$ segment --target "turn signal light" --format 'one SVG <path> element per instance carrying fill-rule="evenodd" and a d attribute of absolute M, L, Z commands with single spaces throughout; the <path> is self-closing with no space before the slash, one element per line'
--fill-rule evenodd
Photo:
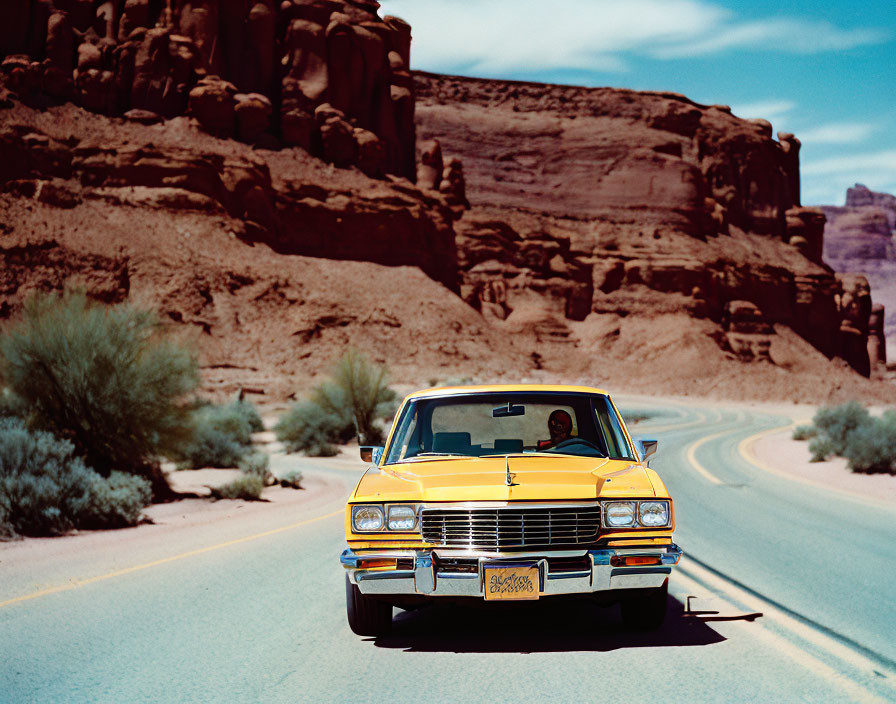
<path fill-rule="evenodd" d="M 358 567 L 362 569 L 372 569 L 381 568 L 396 569 L 397 561 L 394 559 L 362 559 L 358 561 Z"/>
<path fill-rule="evenodd" d="M 661 556 L 613 556 L 610 561 L 612 566 L 633 566 L 654 565 L 658 565 L 662 563 Z"/>

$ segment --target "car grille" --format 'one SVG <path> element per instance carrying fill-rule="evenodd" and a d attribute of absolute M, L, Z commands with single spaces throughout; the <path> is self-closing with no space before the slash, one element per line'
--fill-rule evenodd
<path fill-rule="evenodd" d="M 427 542 L 437 546 L 495 550 L 555 548 L 573 548 L 591 545 L 597 540 L 600 523 L 600 507 L 596 505 L 571 507 L 518 507 L 445 509 L 439 508 L 424 508 L 421 512 L 422 538 Z"/>

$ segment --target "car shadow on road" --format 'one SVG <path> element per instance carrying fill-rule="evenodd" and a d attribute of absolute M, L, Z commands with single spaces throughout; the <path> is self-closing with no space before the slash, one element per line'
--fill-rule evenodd
<path fill-rule="evenodd" d="M 683 604 L 670 596 L 668 600 L 666 621 L 661 628 L 652 632 L 633 631 L 623 626 L 617 606 L 604 608 L 584 600 L 564 600 L 551 603 L 490 605 L 486 608 L 469 608 L 453 605 L 434 605 L 395 614 L 392 633 L 375 639 L 375 646 L 412 652 L 521 653 L 575 651 L 604 652 L 627 648 L 683 646 L 704 646 L 727 640 L 705 623 L 701 615 L 686 613 Z"/>

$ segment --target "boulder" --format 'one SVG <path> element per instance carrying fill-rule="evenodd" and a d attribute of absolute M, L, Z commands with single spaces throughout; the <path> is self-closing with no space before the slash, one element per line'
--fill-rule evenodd
<path fill-rule="evenodd" d="M 387 156 L 385 148 L 381 140 L 372 132 L 362 128 L 356 127 L 353 131 L 354 138 L 356 143 L 357 165 L 362 172 L 373 178 L 378 178 L 384 176 L 387 160 Z"/>
<path fill-rule="evenodd" d="M 461 160 L 455 157 L 451 157 L 445 163 L 440 184 L 439 189 L 446 197 L 446 199 L 450 206 L 461 210 L 470 208 L 469 200 L 467 200 L 465 190 L 465 181 L 463 171 L 463 166 Z"/>
<path fill-rule="evenodd" d="M 266 96 L 256 93 L 236 94 L 234 111 L 236 120 L 237 136 L 242 142 L 254 143 L 268 129 L 272 110 L 272 103 Z"/>
<path fill-rule="evenodd" d="M 417 167 L 417 184 L 419 187 L 433 190 L 439 190 L 442 178 L 444 167 L 442 155 L 441 146 L 438 140 L 430 140 L 421 145 L 421 154 L 420 161 Z"/>
<path fill-rule="evenodd" d="M 317 123 L 321 141 L 323 159 L 339 167 L 346 168 L 356 163 L 357 159 L 356 143 L 352 126 L 345 120 L 343 114 L 328 103 L 324 103 L 315 110 L 315 119 Z"/>
<path fill-rule="evenodd" d="M 194 88 L 189 92 L 189 114 L 197 120 L 203 129 L 214 135 L 222 137 L 234 137 L 236 128 L 236 87 L 217 76 L 209 76 L 200 80 Z M 251 112 L 253 108 L 249 107 L 247 111 Z"/>

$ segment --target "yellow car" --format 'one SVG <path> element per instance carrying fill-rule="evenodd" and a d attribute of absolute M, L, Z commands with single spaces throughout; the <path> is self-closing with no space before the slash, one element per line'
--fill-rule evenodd
<path fill-rule="evenodd" d="M 348 499 L 345 517 L 346 548 L 340 560 L 346 571 L 347 620 L 358 635 L 382 635 L 391 629 L 393 606 L 408 608 L 441 599 L 532 600 L 561 595 L 587 595 L 604 603 L 620 602 L 624 622 L 635 628 L 656 628 L 662 623 L 666 611 L 668 576 L 683 553 L 673 541 L 674 505 L 662 480 L 646 463 L 657 447 L 656 441 L 633 441 L 608 393 L 595 388 L 551 385 L 496 385 L 433 389 L 414 393 L 404 399 L 384 447 L 361 447 L 361 458 L 371 464 Z"/>

